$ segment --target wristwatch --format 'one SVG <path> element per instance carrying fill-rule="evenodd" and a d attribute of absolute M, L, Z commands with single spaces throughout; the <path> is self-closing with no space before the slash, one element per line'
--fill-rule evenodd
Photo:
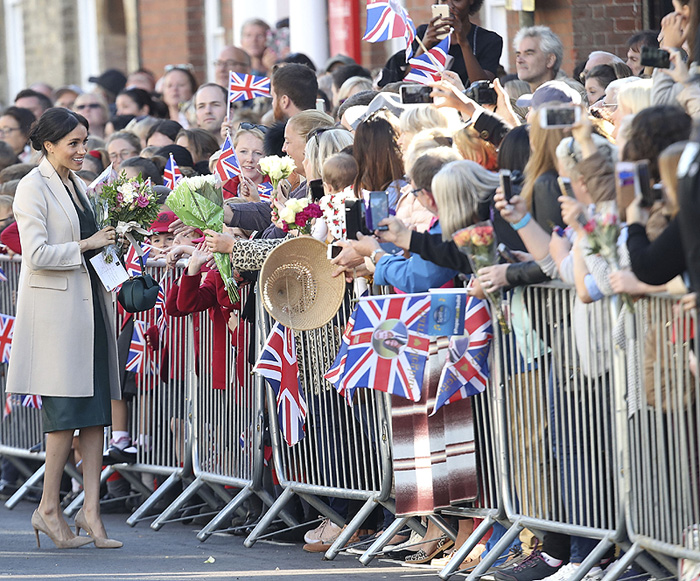
<path fill-rule="evenodd" d="M 379 248 L 377 248 L 371 253 L 370 258 L 371 262 L 376 266 L 377 262 L 377 255 L 380 253 L 384 254 L 386 253 L 383 249 Z"/>

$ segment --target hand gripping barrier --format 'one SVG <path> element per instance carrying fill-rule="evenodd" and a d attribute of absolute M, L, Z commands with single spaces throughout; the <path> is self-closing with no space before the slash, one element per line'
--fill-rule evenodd
<path fill-rule="evenodd" d="M 323 377 L 337 354 L 351 305 L 352 296 L 348 294 L 343 306 L 331 322 L 319 329 L 295 333 L 302 389 L 308 406 L 304 438 L 292 447 L 288 446 L 278 424 L 276 399 L 272 388 L 267 389 L 267 405 L 275 471 L 283 492 L 246 539 L 244 544 L 250 548 L 263 535 L 278 513 L 295 495 L 304 499 L 318 512 L 340 526 L 347 525 L 324 556 L 331 560 L 346 544 L 378 504 L 393 509 L 390 499 L 392 476 L 389 426 L 385 393 L 358 388 L 351 407 Z M 362 508 L 348 524 L 338 510 L 346 510 L 348 500 L 364 501 Z M 274 322 L 259 307 L 258 314 L 264 323 L 262 337 L 266 338 Z M 328 497 L 325 503 L 320 497 Z"/>

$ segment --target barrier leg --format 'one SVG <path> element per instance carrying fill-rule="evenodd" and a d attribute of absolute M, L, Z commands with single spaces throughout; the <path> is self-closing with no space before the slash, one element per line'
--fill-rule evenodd
<path fill-rule="evenodd" d="M 171 474 L 166 480 L 166 481 L 157 488 L 126 521 L 129 526 L 135 526 L 144 516 L 149 514 L 150 511 L 167 492 L 171 486 L 180 480 L 177 474 Z"/>
<path fill-rule="evenodd" d="M 614 581 L 620 577 L 635 560 L 637 556 L 641 553 L 642 549 L 635 542 L 625 553 L 625 554 L 612 565 L 606 569 L 605 575 L 602 581 Z"/>
<path fill-rule="evenodd" d="M 280 518 L 288 527 L 293 528 L 299 526 L 298 521 L 284 508 L 279 511 L 278 515 Z M 256 491 L 257 495 L 263 502 L 267 507 L 271 507 L 275 504 L 275 500 L 266 490 L 260 490 Z"/>
<path fill-rule="evenodd" d="M 412 517 L 398 517 L 387 528 L 361 556 L 359 560 L 364 565 L 368 565 L 374 557 L 382 551 L 382 550 L 396 534 L 400 530 L 405 526 Z"/>
<path fill-rule="evenodd" d="M 427 519 L 431 521 L 450 538 L 453 542 L 456 541 L 457 533 L 447 523 L 441 515 L 438 514 L 428 515 Z"/>
<path fill-rule="evenodd" d="M 610 538 L 606 537 L 600 541 L 593 550 L 579 566 L 576 572 L 570 579 L 570 581 L 581 581 L 590 570 L 597 565 L 605 554 L 614 544 Z"/>
<path fill-rule="evenodd" d="M 506 532 L 502 538 L 496 543 L 492 549 L 480 562 L 467 578 L 470 581 L 476 581 L 498 560 L 503 553 L 518 536 L 524 527 L 516 521 Z M 476 530 L 481 532 L 482 526 L 488 519 L 486 519 Z M 481 534 L 484 535 L 488 529 L 484 529 Z M 442 570 L 439 575 L 443 579 L 448 577 L 442 577 Z"/>
<path fill-rule="evenodd" d="M 359 528 L 365 520 L 372 512 L 377 505 L 376 500 L 372 498 L 367 500 L 363 506 L 354 517 L 341 532 L 338 537 L 324 555 L 323 560 L 333 560 Z"/>
<path fill-rule="evenodd" d="M 295 493 L 291 488 L 285 488 L 282 493 L 263 516 L 260 521 L 244 541 L 244 545 L 248 548 L 252 547 L 259 537 L 263 535 L 265 531 L 272 523 L 276 517 Z"/>
<path fill-rule="evenodd" d="M 45 466 L 43 463 L 42 466 L 31 475 L 19 488 L 5 503 L 5 508 L 11 509 L 15 507 L 16 505 L 30 489 L 36 486 L 39 481 L 43 479 L 45 470 Z"/>
<path fill-rule="evenodd" d="M 215 531 L 221 528 L 221 524 L 230 519 L 232 514 L 241 506 L 246 499 L 253 494 L 250 487 L 246 487 L 240 491 L 208 524 L 203 527 L 197 535 L 197 539 L 202 542 L 206 541 L 211 535 Z"/>
<path fill-rule="evenodd" d="M 337 525 L 341 527 L 345 525 L 345 519 L 332 509 L 327 504 L 320 500 L 317 496 L 305 493 L 297 492 L 298 496 L 304 499 L 308 504 Z"/>
<path fill-rule="evenodd" d="M 198 476 L 195 480 L 190 483 L 183 491 L 151 524 L 151 528 L 157 531 L 161 529 L 164 524 L 169 521 L 174 514 L 206 483 Z"/>
<path fill-rule="evenodd" d="M 81 491 L 65 509 L 64 514 L 69 517 L 72 517 L 79 509 L 82 506 L 84 498 L 84 491 Z M 106 481 L 115 471 L 110 465 L 101 471 L 100 478 L 100 485 L 104 484 Z"/>

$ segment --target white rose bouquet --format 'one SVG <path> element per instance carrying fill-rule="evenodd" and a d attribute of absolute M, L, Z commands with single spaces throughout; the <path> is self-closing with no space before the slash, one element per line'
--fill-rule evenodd
<path fill-rule="evenodd" d="M 294 161 L 288 156 L 283 157 L 275 156 L 267 156 L 259 160 L 259 167 L 261 174 L 268 176 L 275 190 L 282 179 L 287 179 L 296 168 Z"/>

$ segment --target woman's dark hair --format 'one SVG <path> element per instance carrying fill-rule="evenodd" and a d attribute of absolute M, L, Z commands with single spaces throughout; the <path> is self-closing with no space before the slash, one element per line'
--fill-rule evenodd
<path fill-rule="evenodd" d="M 484 0 L 474 0 L 469 10 L 469 14 L 472 15 L 478 13 L 482 6 Z"/>
<path fill-rule="evenodd" d="M 177 166 L 193 168 L 194 162 L 190 153 L 186 148 L 173 143 L 159 148 L 155 153 L 155 155 L 165 158 L 167 160 L 172 153 L 174 161 L 179 165 Z"/>
<path fill-rule="evenodd" d="M 653 106 L 642 110 L 634 116 L 630 128 L 629 138 L 623 150 L 622 159 L 626 161 L 632 161 L 649 160 L 649 175 L 655 181 L 659 181 L 658 157 L 661 152 L 673 143 L 689 139 L 692 126 L 692 119 L 682 108 L 675 106 L 665 105 L 661 106 Z"/>
<path fill-rule="evenodd" d="M 151 115 L 152 101 L 150 94 L 146 91 L 142 89 L 138 88 L 132 88 L 130 89 L 126 89 L 120 92 L 118 96 L 124 95 L 131 99 L 139 108 L 143 108 L 144 106 L 148 108 L 146 115 Z"/>
<path fill-rule="evenodd" d="M 362 189 L 373 191 L 385 190 L 392 182 L 405 176 L 401 151 L 397 142 L 396 132 L 392 124 L 386 119 L 376 115 L 359 124 L 355 133 L 353 153 L 358 165 L 358 174 L 354 186 L 355 193 L 359 196 Z"/>
<path fill-rule="evenodd" d="M 289 63 L 293 63 L 305 65 L 315 72 L 316 72 L 316 68 L 313 62 L 305 53 L 291 53 L 279 62 Z"/>
<path fill-rule="evenodd" d="M 132 120 L 136 118 L 134 115 L 114 115 L 107 123 L 111 123 L 113 130 L 117 132 L 124 130 Z"/>
<path fill-rule="evenodd" d="M 128 167 L 135 168 L 140 172 L 143 179 L 146 180 L 150 178 L 154 185 L 163 185 L 162 172 L 153 161 L 145 158 L 137 157 L 133 157 L 125 160 L 120 164 L 120 171 Z"/>
<path fill-rule="evenodd" d="M 146 138 L 146 142 L 156 133 L 160 133 L 167 136 L 169 138 L 174 142 L 176 139 L 179 132 L 183 129 L 179 122 L 171 120 L 162 120 L 151 127 Z"/>
<path fill-rule="evenodd" d="M 32 125 L 36 121 L 34 114 L 29 109 L 12 106 L 4 110 L 0 116 L 9 116 L 15 119 L 19 125 L 20 130 L 25 137 L 28 137 L 31 131 Z"/>
<path fill-rule="evenodd" d="M 617 79 L 617 75 L 613 67 L 607 64 L 602 64 L 594 67 L 587 73 L 586 80 L 591 79 L 596 79 L 599 84 L 605 89 L 612 81 Z"/>
<path fill-rule="evenodd" d="M 200 128 L 193 128 L 191 129 L 182 129 L 178 134 L 176 140 L 182 136 L 186 137 L 188 141 L 188 149 L 191 151 L 196 162 L 203 161 L 208 161 L 212 154 L 219 150 L 219 144 L 210 132 Z"/>
<path fill-rule="evenodd" d="M 278 122 L 271 126 L 265 134 L 263 144 L 263 148 L 265 156 L 276 155 L 282 157 L 285 155 L 282 149 L 284 145 L 284 133 L 286 125 L 286 122 Z"/>
<path fill-rule="evenodd" d="M 530 156 L 529 129 L 528 125 L 521 125 L 508 132 L 500 145 L 498 155 L 498 168 L 523 172 Z"/>
<path fill-rule="evenodd" d="M 89 124 L 86 118 L 76 112 L 60 107 L 54 107 L 45 111 L 34 126 L 29 136 L 30 141 L 34 149 L 46 153 L 44 146 L 44 142 L 56 143 L 66 136 L 79 125 L 83 125 L 89 131 Z"/>

